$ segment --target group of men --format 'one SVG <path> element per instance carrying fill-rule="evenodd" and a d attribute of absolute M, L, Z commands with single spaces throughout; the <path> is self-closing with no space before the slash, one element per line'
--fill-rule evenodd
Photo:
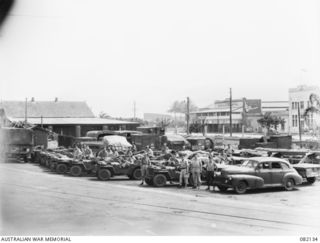
<path fill-rule="evenodd" d="M 192 158 L 188 158 L 188 154 L 183 150 L 178 153 L 179 159 L 176 152 L 170 152 L 165 143 L 162 149 L 162 153 L 171 155 L 165 165 L 171 166 L 180 167 L 179 188 L 185 187 L 186 188 L 189 182 L 189 177 L 192 176 L 193 188 L 196 189 L 200 189 L 201 181 L 201 175 L 204 168 L 203 167 L 202 159 L 198 153 L 195 153 Z M 206 164 L 206 170 L 207 186 L 208 184 L 207 190 L 210 190 L 211 186 L 213 187 L 213 181 L 215 173 L 217 169 L 217 165 L 216 164 L 220 162 L 218 158 L 215 158 L 212 153 L 209 153 L 208 161 Z M 141 161 L 141 171 L 142 177 L 140 185 L 142 185 L 145 183 L 145 179 L 148 166 L 151 166 L 151 160 L 149 159 L 153 157 L 153 153 L 149 146 L 147 146 L 143 157 Z"/>
<path fill-rule="evenodd" d="M 90 159 L 94 157 L 93 153 L 89 146 L 85 145 L 75 145 L 75 146 L 73 154 L 73 158 L 77 160 L 84 159 Z"/>

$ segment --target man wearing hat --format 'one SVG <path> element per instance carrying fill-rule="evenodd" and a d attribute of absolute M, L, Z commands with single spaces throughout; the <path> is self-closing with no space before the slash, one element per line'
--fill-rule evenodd
<path fill-rule="evenodd" d="M 180 165 L 181 170 L 179 180 L 179 186 L 181 189 L 182 185 L 183 180 L 184 182 L 184 188 L 186 188 L 188 184 L 189 174 L 189 162 L 187 158 L 185 157 L 188 156 L 184 153 L 180 153 L 181 160 Z"/>

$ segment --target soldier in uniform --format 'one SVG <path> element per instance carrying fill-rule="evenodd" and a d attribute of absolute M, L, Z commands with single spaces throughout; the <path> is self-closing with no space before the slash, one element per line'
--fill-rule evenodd
<path fill-rule="evenodd" d="M 151 164 L 151 163 L 148 153 L 145 153 L 141 161 L 141 181 L 140 185 L 143 185 L 144 184 L 147 171 L 148 166 Z"/>
<path fill-rule="evenodd" d="M 189 174 L 189 162 L 187 158 L 185 157 L 188 155 L 181 153 L 180 155 L 182 159 L 180 165 L 181 170 L 179 180 L 179 187 L 181 188 L 184 181 L 184 188 L 186 188 L 188 184 Z"/>
<path fill-rule="evenodd" d="M 109 153 L 106 146 L 98 153 L 97 157 L 104 160 L 105 159 L 109 156 Z"/>
<path fill-rule="evenodd" d="M 196 189 L 200 189 L 201 181 L 202 163 L 201 159 L 198 156 L 198 154 L 195 154 L 191 161 L 191 171 L 193 179 L 193 188 Z"/>
<path fill-rule="evenodd" d="M 78 160 L 82 159 L 83 154 L 80 148 L 76 145 L 74 149 L 73 158 Z"/>

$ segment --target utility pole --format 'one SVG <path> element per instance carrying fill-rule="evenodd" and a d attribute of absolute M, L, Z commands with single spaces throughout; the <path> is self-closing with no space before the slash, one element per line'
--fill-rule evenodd
<path fill-rule="evenodd" d="M 187 112 L 186 116 L 187 122 L 187 135 L 189 135 L 189 129 L 190 123 L 189 125 L 190 115 L 190 100 L 188 96 L 187 98 Z"/>
<path fill-rule="evenodd" d="M 299 128 L 298 126 L 299 130 L 299 136 L 300 148 L 302 148 L 302 146 L 301 139 L 302 141 L 301 136 L 301 125 L 300 110 L 300 102 L 298 102 L 298 124 Z"/>
<path fill-rule="evenodd" d="M 230 112 L 229 119 L 230 133 L 230 137 L 232 137 L 232 88 L 230 88 Z"/>
<path fill-rule="evenodd" d="M 134 116 L 134 120 L 136 120 L 136 103 L 134 100 L 133 110 Z"/>
<path fill-rule="evenodd" d="M 27 98 L 25 98 L 25 121 L 27 124 Z"/>

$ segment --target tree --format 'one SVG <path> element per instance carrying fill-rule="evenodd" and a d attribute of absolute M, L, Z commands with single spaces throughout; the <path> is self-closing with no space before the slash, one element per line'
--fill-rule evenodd
<path fill-rule="evenodd" d="M 262 127 L 266 127 L 270 132 L 270 128 L 273 126 L 276 131 L 277 129 L 280 124 L 283 125 L 285 124 L 285 119 L 281 118 L 280 116 L 272 115 L 272 113 L 270 112 L 266 112 L 263 117 L 257 120 L 257 121 Z"/>
<path fill-rule="evenodd" d="M 171 107 L 168 111 L 168 112 L 173 113 L 179 113 L 186 114 L 187 110 L 187 105 L 186 101 L 182 100 L 184 101 L 174 101 L 174 102 L 171 106 Z M 190 111 L 191 112 L 196 111 L 198 109 L 196 105 L 190 100 L 190 105 L 189 103 Z"/>
<path fill-rule="evenodd" d="M 163 118 L 159 119 L 156 119 L 156 125 L 162 127 L 160 128 L 166 129 L 171 123 L 172 125 L 172 120 L 169 118 Z"/>

